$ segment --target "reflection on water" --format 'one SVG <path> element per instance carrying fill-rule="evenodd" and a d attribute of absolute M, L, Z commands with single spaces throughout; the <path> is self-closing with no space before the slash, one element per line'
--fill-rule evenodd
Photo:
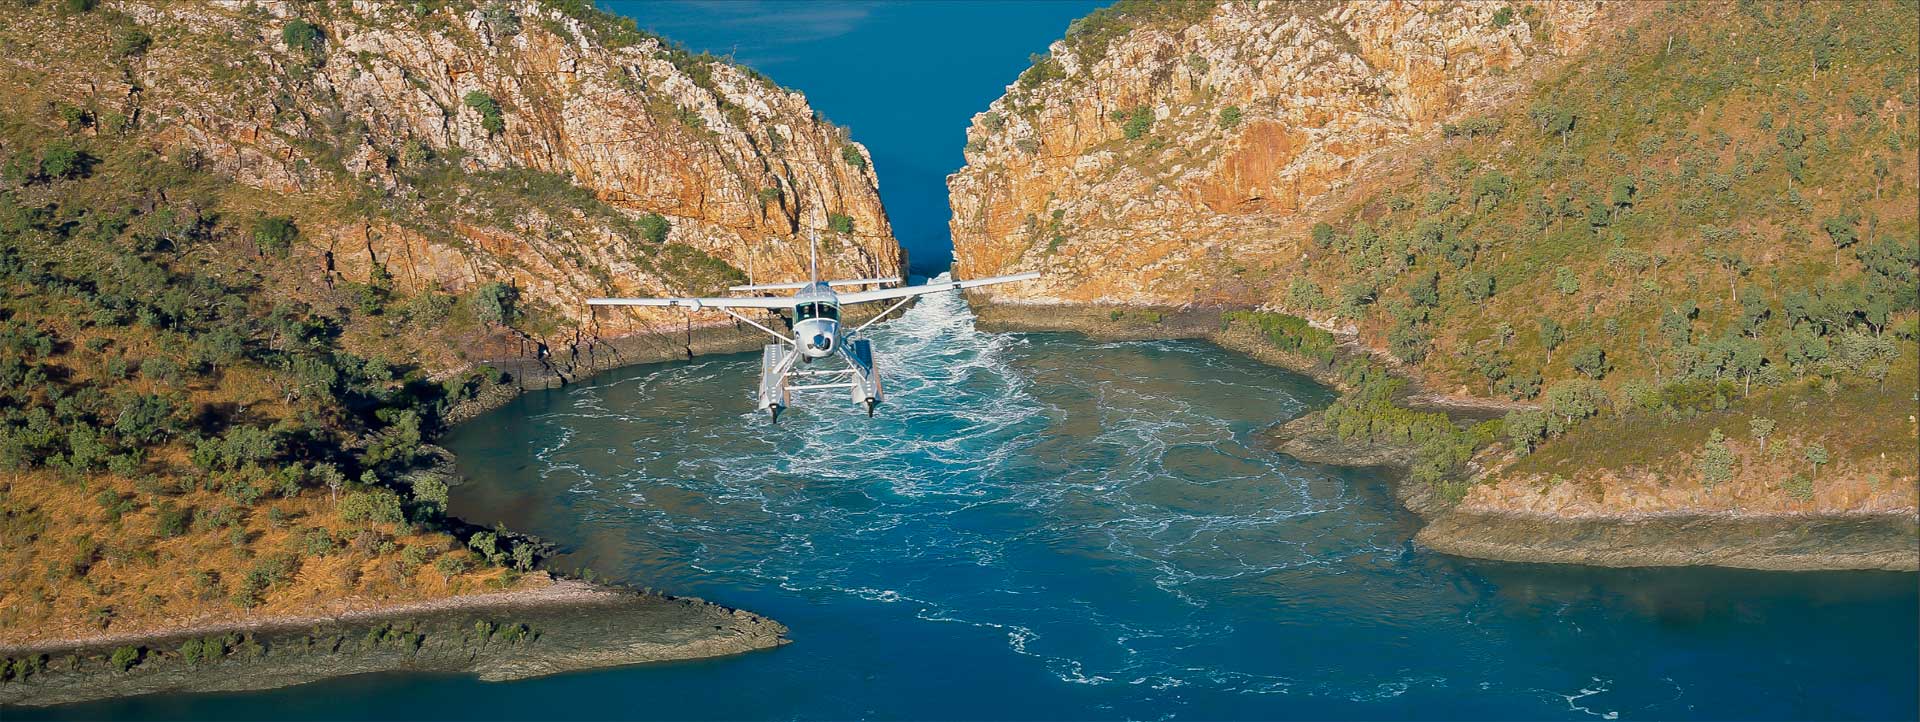
<path fill-rule="evenodd" d="M 790 625 L 795 645 L 726 660 L 607 671 L 502 685 L 447 678 L 373 677 L 260 694 L 123 701 L 62 711 L 114 715 L 755 718 L 1658 718 L 1913 717 L 1917 598 L 1912 574 L 1762 574 L 1721 570 L 1610 570 L 1461 561 L 1413 549 L 1416 521 L 1393 503 L 1387 481 L 1371 473 L 1310 466 L 1267 451 L 1255 436 L 1262 427 L 1331 400 L 1324 389 L 1198 343 L 1091 343 L 1063 335 L 980 335 L 957 299 L 934 299 L 876 332 L 893 396 L 874 420 L 836 394 L 808 398 L 772 426 L 750 410 L 755 358 L 746 355 L 624 369 L 577 388 L 531 395 L 462 429 L 449 441 L 474 482 L 455 493 L 456 514 L 538 533 L 566 546 L 558 567 L 588 566 L 609 578 L 708 597 L 768 614 Z M 340 706 L 355 693 L 405 698 L 374 710 Z"/>

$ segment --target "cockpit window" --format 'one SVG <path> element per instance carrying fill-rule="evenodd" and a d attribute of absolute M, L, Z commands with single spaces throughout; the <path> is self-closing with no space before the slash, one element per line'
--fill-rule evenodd
<path fill-rule="evenodd" d="M 839 309 L 835 305 L 827 303 L 803 303 L 798 306 L 796 321 L 802 321 L 817 318 L 824 318 L 834 320 L 839 320 Z"/>

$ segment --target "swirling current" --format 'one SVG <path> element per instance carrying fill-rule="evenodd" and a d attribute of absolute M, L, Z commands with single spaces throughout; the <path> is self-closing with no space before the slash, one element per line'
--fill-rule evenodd
<path fill-rule="evenodd" d="M 1431 554 L 1410 544 L 1418 521 L 1395 503 L 1384 474 L 1304 464 L 1267 449 L 1261 429 L 1331 401 L 1331 393 L 1302 378 L 1196 342 L 1096 343 L 1064 334 L 982 334 L 961 299 L 935 296 L 872 331 L 892 395 L 872 420 L 840 394 L 815 391 L 773 425 L 750 409 L 757 354 L 628 367 L 564 390 L 531 394 L 456 431 L 448 441 L 472 481 L 455 492 L 458 516 L 540 534 L 568 550 L 554 565 L 751 609 L 788 624 L 793 645 L 726 659 L 609 670 L 496 685 L 452 677 L 375 675 L 262 693 L 142 698 L 74 709 L 125 716 L 778 719 L 1715 718 L 1913 718 L 1919 600 L 1912 575 L 1601 569 L 1478 562 Z"/>

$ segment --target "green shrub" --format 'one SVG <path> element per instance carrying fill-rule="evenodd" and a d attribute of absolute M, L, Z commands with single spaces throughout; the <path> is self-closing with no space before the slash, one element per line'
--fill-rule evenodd
<path fill-rule="evenodd" d="M 195 515 L 192 507 L 177 507 L 169 501 L 161 501 L 155 506 L 156 518 L 156 531 L 162 537 L 169 538 L 183 536 L 189 531 Z"/>
<path fill-rule="evenodd" d="M 190 638 L 182 643 L 178 651 L 183 662 L 193 664 L 212 659 L 215 655 L 209 655 L 204 641 L 199 638 Z"/>
<path fill-rule="evenodd" d="M 1605 350 L 1597 344 L 1592 344 L 1579 349 L 1570 359 L 1570 363 L 1575 370 L 1594 380 L 1598 380 L 1604 378 L 1611 368 Z"/>
<path fill-rule="evenodd" d="M 311 55 L 319 52 L 323 36 L 318 27 L 302 19 L 295 19 L 283 27 L 281 35 L 282 40 L 290 49 L 305 52 Z"/>
<path fill-rule="evenodd" d="M 1596 383 L 1581 378 L 1559 381 L 1547 389 L 1544 400 L 1548 410 L 1552 415 L 1549 421 L 1549 432 L 1558 435 L 1579 421 L 1599 413 L 1605 401 L 1605 394 Z"/>
<path fill-rule="evenodd" d="M 1547 434 L 1547 416 L 1541 411 L 1517 410 L 1508 413 L 1505 418 L 1504 427 L 1510 441 L 1514 447 L 1524 454 L 1532 451 L 1536 444 L 1545 439 Z"/>
<path fill-rule="evenodd" d="M 1063 78 L 1065 74 L 1063 69 L 1058 62 L 1049 55 L 1032 54 L 1030 58 L 1030 67 L 1019 76 L 1017 83 L 1022 89 L 1030 90 L 1055 79 Z"/>
<path fill-rule="evenodd" d="M 96 161 L 91 155 L 66 141 L 60 140 L 49 144 L 42 150 L 39 165 L 40 175 L 50 179 L 75 179 L 87 177 Z"/>
<path fill-rule="evenodd" d="M 1237 106 L 1227 106 L 1219 112 L 1217 120 L 1218 127 L 1224 130 L 1229 130 L 1235 127 L 1242 121 L 1243 115 L 1242 110 Z"/>
<path fill-rule="evenodd" d="M 336 513 L 342 521 L 350 524 L 373 523 L 386 523 L 397 524 L 405 521 L 400 498 L 391 491 L 383 489 L 351 492 L 340 500 Z"/>
<path fill-rule="evenodd" d="M 653 244 L 660 244 L 666 241 L 671 230 L 671 223 L 658 213 L 648 213 L 640 217 L 637 223 L 642 238 Z"/>
<path fill-rule="evenodd" d="M 1814 474 L 1816 477 L 1821 467 L 1830 461 L 1829 453 L 1823 445 L 1819 444 L 1811 444 L 1804 448 L 1803 454 L 1807 461 L 1813 465 Z"/>
<path fill-rule="evenodd" d="M 1801 501 L 1811 501 L 1815 495 L 1813 479 L 1805 473 L 1795 472 L 1782 482 L 1782 488 L 1792 497 Z"/>
<path fill-rule="evenodd" d="M 472 562 L 470 558 L 462 556 L 446 555 L 439 558 L 435 563 L 435 568 L 443 577 L 448 579 L 468 571 L 472 568 Z"/>
<path fill-rule="evenodd" d="M 1337 341 L 1331 333 L 1312 327 L 1305 319 L 1285 314 L 1260 311 L 1232 311 L 1223 316 L 1228 323 L 1245 323 L 1251 325 L 1267 338 L 1272 345 L 1282 350 L 1301 353 L 1325 363 L 1331 362 L 1334 357 Z"/>
<path fill-rule="evenodd" d="M 835 233 L 842 234 L 852 234 L 854 231 L 854 220 L 851 216 L 840 213 L 829 213 L 828 220 L 829 229 Z"/>
<path fill-rule="evenodd" d="M 846 144 L 841 147 L 841 156 L 844 162 L 857 169 L 863 171 L 867 170 L 867 162 L 866 158 L 857 147 L 851 144 Z"/>
<path fill-rule="evenodd" d="M 133 646 L 120 646 L 113 650 L 110 657 L 110 662 L 115 669 L 124 672 L 128 670 L 140 661 L 142 654 L 141 648 Z"/>
<path fill-rule="evenodd" d="M 1709 437 L 1696 461 L 1696 466 L 1702 477 L 1703 486 L 1710 489 L 1721 483 L 1731 480 L 1736 457 L 1727 442 L 1725 435 L 1717 428 L 1710 431 Z"/>
<path fill-rule="evenodd" d="M 1322 249 L 1330 248 L 1335 240 L 1335 232 L 1331 225 L 1324 222 L 1320 222 L 1311 227 L 1311 239 L 1314 245 Z"/>
<path fill-rule="evenodd" d="M 136 26 L 127 26 L 116 30 L 113 36 L 112 52 L 115 57 L 126 58 L 137 56 L 144 54 L 150 46 L 152 41 L 151 36 L 142 29 Z"/>
<path fill-rule="evenodd" d="M 257 247 L 263 252 L 283 257 L 287 255 L 293 243 L 299 236 L 299 229 L 291 218 L 284 216 L 269 216 L 256 221 L 252 231 L 252 237 Z"/>
<path fill-rule="evenodd" d="M 1563 295 L 1572 295 L 1579 292 L 1581 286 L 1578 276 L 1570 267 L 1562 266 L 1556 268 L 1552 287 Z"/>
<path fill-rule="evenodd" d="M 502 107 L 491 95 L 479 90 L 467 92 L 463 99 L 463 103 L 480 114 L 482 128 L 490 135 L 497 135 L 504 131 L 504 123 Z"/>
<path fill-rule="evenodd" d="M 1127 116 L 1123 126 L 1123 136 L 1129 140 L 1135 140 L 1146 134 L 1154 122 L 1154 114 L 1151 109 L 1143 106 L 1135 109 Z"/>
<path fill-rule="evenodd" d="M 490 282 L 474 288 L 468 299 L 468 305 L 477 320 L 489 325 L 498 324 L 511 325 L 518 317 L 517 301 L 518 297 L 517 289 L 509 284 L 501 282 Z"/>

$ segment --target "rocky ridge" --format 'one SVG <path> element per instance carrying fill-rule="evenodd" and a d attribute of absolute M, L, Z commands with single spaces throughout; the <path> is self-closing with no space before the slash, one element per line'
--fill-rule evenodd
<path fill-rule="evenodd" d="M 1045 268 L 1047 279 L 1018 289 L 991 289 L 984 297 L 1024 303 L 1189 304 L 1259 303 L 1262 290 L 1242 276 L 1253 267 L 1283 265 L 1296 254 L 1313 209 L 1330 208 L 1392 152 L 1479 106 L 1515 92 L 1541 64 L 1578 50 L 1623 12 L 1601 3 L 1548 2 L 1526 18 L 1492 3 L 1267 3 L 1222 3 L 1192 24 L 1143 22 L 1103 46 L 1073 42 L 1077 27 L 987 111 L 972 119 L 966 167 L 949 177 L 957 271 L 963 276 Z"/>
<path fill-rule="evenodd" d="M 891 233 L 866 149 L 814 112 L 804 97 L 743 68 L 685 51 L 597 13 L 575 13 L 535 0 L 466 4 L 425 11 L 406 4 L 257 2 L 159 3 L 130 1 L 105 6 L 126 16 L 153 42 L 117 76 L 46 61 L 62 49 L 50 43 L 16 52 L 0 69 L 0 82 L 47 86 L 121 125 L 94 131 L 138 135 L 164 155 L 184 157 L 260 191 L 262 212 L 292 212 L 304 233 L 292 261 L 326 283 L 370 283 L 380 273 L 398 290 L 460 292 L 483 282 L 508 281 L 562 323 L 613 336 L 680 320 L 680 313 L 622 311 L 593 317 L 581 301 L 591 295 L 711 292 L 720 280 L 794 278 L 806 269 L 808 235 L 821 233 L 824 270 L 882 276 L 903 270 L 905 259 Z M 27 15 L 14 39 L 63 36 L 65 18 Z M 668 222 L 657 240 L 638 222 L 652 213 Z M 851 232 L 829 230 L 840 215 Z"/>

